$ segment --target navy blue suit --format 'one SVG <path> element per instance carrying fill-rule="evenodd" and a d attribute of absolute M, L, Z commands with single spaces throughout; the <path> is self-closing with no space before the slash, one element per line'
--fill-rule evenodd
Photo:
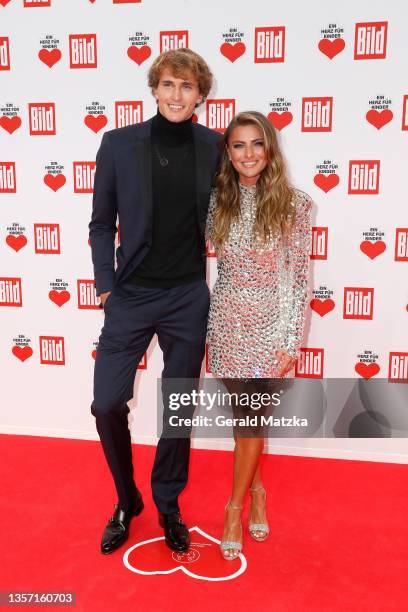
<path fill-rule="evenodd" d="M 105 303 L 105 319 L 100 338 L 95 363 L 93 413 L 108 464 L 112 473 L 122 509 L 130 509 L 136 500 L 137 490 L 134 480 L 127 403 L 132 397 L 136 367 L 156 333 L 163 353 L 164 367 L 162 378 L 198 378 L 205 349 L 206 324 L 209 304 L 209 291 L 204 279 L 169 288 L 138 286 L 128 278 L 143 260 L 152 244 L 153 201 L 151 135 L 152 118 L 144 123 L 128 126 L 105 133 L 97 156 L 92 217 L 89 227 L 97 294 L 112 291 Z M 178 511 L 178 496 L 187 483 L 190 439 L 170 439 L 161 437 L 158 444 L 152 475 L 153 496 L 159 511 L 166 514 Z M 192 124 L 195 158 L 197 239 L 203 244 L 210 189 L 219 158 L 217 143 L 220 135 L 198 124 Z M 116 269 L 114 246 L 117 220 L 120 226 L 120 245 L 116 251 Z M 150 409 L 157 410 L 154 404 Z"/>

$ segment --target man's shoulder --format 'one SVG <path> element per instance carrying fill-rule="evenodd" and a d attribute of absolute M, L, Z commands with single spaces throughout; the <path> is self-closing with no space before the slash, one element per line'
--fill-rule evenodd
<path fill-rule="evenodd" d="M 105 136 L 109 139 L 111 143 L 120 143 L 139 138 L 143 138 L 149 136 L 152 119 L 148 120 L 140 123 L 128 125 L 123 127 L 113 129 L 105 132 Z"/>
<path fill-rule="evenodd" d="M 194 129 L 199 137 L 209 143 L 213 144 L 217 144 L 220 140 L 222 136 L 220 133 L 214 131 L 214 130 L 210 129 L 203 125 L 198 123 L 193 124 Z"/>

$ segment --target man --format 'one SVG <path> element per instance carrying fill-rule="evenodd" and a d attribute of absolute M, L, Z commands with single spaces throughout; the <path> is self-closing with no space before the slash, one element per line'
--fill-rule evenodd
<path fill-rule="evenodd" d="M 157 116 L 143 123 L 113 130 L 104 134 L 97 156 L 92 217 L 89 227 L 97 291 L 105 312 L 105 319 L 99 342 L 95 366 L 92 410 L 105 455 L 116 486 L 118 502 L 102 536 L 101 551 L 105 554 L 111 553 L 127 540 L 131 519 L 143 510 L 143 499 L 134 482 L 127 402 L 132 398 L 136 367 L 156 332 L 163 354 L 164 366 L 162 378 L 198 378 L 204 353 L 209 294 L 205 278 L 205 245 L 204 234 L 210 187 L 218 162 L 218 134 L 192 121 L 194 110 L 207 96 L 212 84 L 212 76 L 205 61 L 190 49 L 180 49 L 163 53 L 153 62 L 147 79 L 158 106 Z M 189 532 L 180 515 L 178 496 L 187 483 L 190 445 L 189 438 L 170 439 L 162 436 L 158 442 L 151 480 L 153 495 L 168 546 L 174 550 L 185 551 L 189 545 Z M 114 268 L 114 244 L 118 216 L 120 227 L 120 245 L 116 251 L 117 269 Z"/>

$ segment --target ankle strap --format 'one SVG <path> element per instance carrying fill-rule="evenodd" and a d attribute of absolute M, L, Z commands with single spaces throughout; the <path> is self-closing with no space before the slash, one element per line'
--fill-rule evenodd
<path fill-rule="evenodd" d="M 229 501 L 227 503 L 226 508 L 229 507 L 231 507 L 233 509 L 242 510 L 244 506 L 240 505 L 239 506 L 233 503 L 231 499 L 229 499 Z"/>
<path fill-rule="evenodd" d="M 256 487 L 250 487 L 250 491 L 254 491 L 254 492 L 262 490 L 265 491 L 265 489 L 263 485 L 260 485 Z"/>

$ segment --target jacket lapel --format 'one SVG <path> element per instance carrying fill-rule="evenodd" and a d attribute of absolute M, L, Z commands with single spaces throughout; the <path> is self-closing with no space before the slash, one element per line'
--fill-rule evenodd
<path fill-rule="evenodd" d="M 142 206 L 145 212 L 146 216 L 147 227 L 150 235 L 152 230 L 153 212 L 152 178 L 151 147 L 151 138 L 150 134 L 151 130 L 151 126 L 149 124 L 147 132 L 142 138 L 135 140 L 134 146 L 135 162 L 135 171 L 138 185 L 140 185 L 140 194 Z"/>
<path fill-rule="evenodd" d="M 214 168 L 213 167 L 213 147 L 208 143 L 200 138 L 193 128 L 195 151 L 196 188 L 198 218 L 201 231 L 204 232 L 209 199 L 209 194 L 211 186 Z"/>

